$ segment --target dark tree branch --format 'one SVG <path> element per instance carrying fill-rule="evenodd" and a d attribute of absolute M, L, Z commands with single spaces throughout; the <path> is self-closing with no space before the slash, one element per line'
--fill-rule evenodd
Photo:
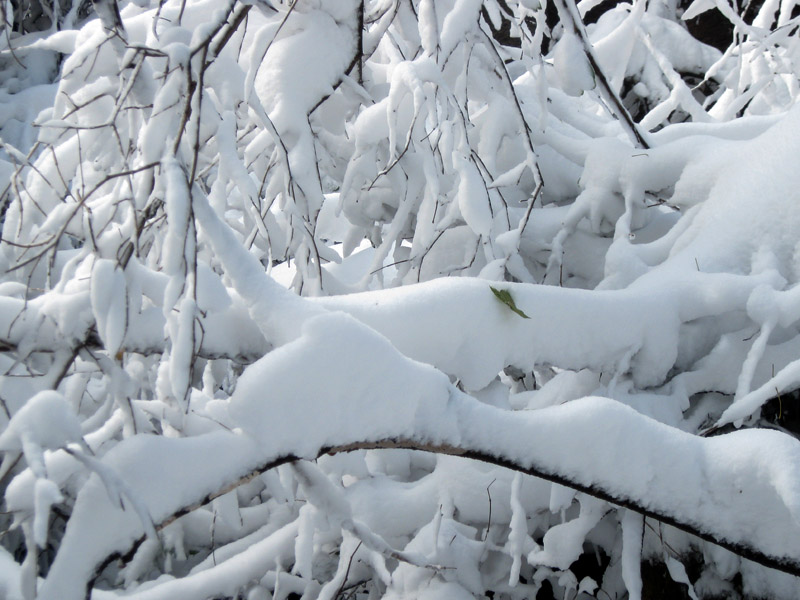
<path fill-rule="evenodd" d="M 446 444 L 431 444 L 412 439 L 399 438 L 370 441 L 359 441 L 348 444 L 326 447 L 319 450 L 317 457 L 361 450 L 390 449 L 413 450 L 460 457 L 494 465 L 552 482 L 637 513 L 643 516 L 663 523 L 719 546 L 741 557 L 761 565 L 795 576 L 800 577 L 800 561 L 783 556 L 775 556 L 743 542 L 732 541 L 710 531 L 695 523 L 688 522 L 666 512 L 648 508 L 642 499 L 626 497 L 612 492 L 599 483 L 585 484 L 536 464 L 534 459 L 527 465 L 497 453 Z M 249 482 L 266 472 L 279 466 L 301 460 L 299 456 L 288 454 L 270 460 L 231 483 L 176 511 L 155 525 L 159 532 L 180 518 Z M 94 578 L 88 584 L 87 599 L 90 595 L 92 582 L 97 579 L 104 569 L 118 559 L 130 559 L 147 536 L 143 535 L 134 541 L 130 549 L 114 553 L 97 565 Z"/>
<path fill-rule="evenodd" d="M 581 42 L 586 56 L 593 70 L 603 98 L 608 104 L 612 112 L 621 124 L 637 148 L 650 149 L 649 144 L 628 111 L 624 106 L 619 96 L 611 86 L 597 60 L 573 0 L 555 0 L 561 20 L 565 28 L 570 27 Z"/>

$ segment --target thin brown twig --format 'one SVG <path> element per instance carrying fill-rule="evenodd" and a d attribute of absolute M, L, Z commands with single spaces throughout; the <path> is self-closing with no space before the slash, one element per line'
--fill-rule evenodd
<path fill-rule="evenodd" d="M 342 583 L 333 597 L 335 599 L 339 598 L 346 584 L 354 558 L 363 543 L 361 539 L 353 552 L 350 557 L 349 560 Z"/>

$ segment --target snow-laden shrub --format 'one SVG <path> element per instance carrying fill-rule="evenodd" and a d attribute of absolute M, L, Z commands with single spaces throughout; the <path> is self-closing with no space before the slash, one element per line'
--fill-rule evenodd
<path fill-rule="evenodd" d="M 73 2 L 58 26 L 24 33 L 9 20 L 20 7 L 7 2 L 1 67 L 3 227 L 0 245 L 0 444 L 6 513 L 0 559 L 0 588 L 6 598 L 262 598 L 533 598 L 543 589 L 560 598 L 640 598 L 652 593 L 654 567 L 690 597 L 796 597 L 800 591 L 800 444 L 759 415 L 767 401 L 791 414 L 788 394 L 800 384 L 798 284 L 800 114 L 794 3 L 764 2 L 752 23 L 724 3 L 637 2 L 615 6 L 586 29 L 581 19 L 596 3 L 455 0 L 137 1 L 115 5 L 96 0 L 97 17 L 82 22 L 83 3 Z M 693 39 L 681 21 L 713 8 L 734 22 L 736 37 L 723 54 Z"/>

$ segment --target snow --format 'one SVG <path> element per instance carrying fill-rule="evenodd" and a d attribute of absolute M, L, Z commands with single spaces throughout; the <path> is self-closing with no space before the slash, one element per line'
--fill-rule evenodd
<path fill-rule="evenodd" d="M 441 34 L 439 41 L 439 46 L 444 57 L 448 57 L 460 43 L 465 40 L 473 26 L 473 24 L 478 18 L 481 7 L 483 3 L 478 0 L 457 0 L 450 9 L 446 12 L 442 21 Z"/>
<path fill-rule="evenodd" d="M 570 96 L 579 96 L 585 91 L 595 88 L 595 76 L 580 41 L 576 35 L 566 31 L 556 45 L 553 58 L 557 81 L 561 89 Z"/>
<path fill-rule="evenodd" d="M 475 166 L 467 159 L 463 157 L 458 157 L 460 164 L 461 176 L 458 193 L 458 203 L 461 214 L 469 227 L 479 236 L 488 237 L 491 231 L 492 217 L 488 193 Z"/>
<path fill-rule="evenodd" d="M 165 582 L 158 586 L 138 593 L 137 597 L 146 600 L 195 598 L 202 594 L 212 594 L 217 595 L 234 594 L 242 585 L 255 579 L 268 568 L 272 568 L 281 555 L 286 555 L 286 549 L 292 545 L 297 532 L 297 522 L 292 522 L 237 554 L 234 560 L 221 561 L 214 571 L 203 571 L 186 577 Z"/>
<path fill-rule="evenodd" d="M 99 334 L 111 352 L 115 354 L 122 345 L 125 336 L 128 317 L 127 310 L 127 288 L 125 278 L 121 271 L 117 270 L 114 262 L 106 259 L 97 261 L 92 271 L 91 303 Z"/>
<path fill-rule="evenodd" d="M 702 44 L 687 31 L 674 4 L 636 2 L 606 10 L 594 24 L 546 23 L 542 2 L 392 1 L 220 2 L 123 2 L 118 34 L 73 3 L 51 17 L 17 13 L 0 44 L 1 227 L 0 250 L 0 481 L 5 501 L 0 596 L 16 599 L 269 597 L 532 598 L 548 583 L 555 597 L 648 597 L 641 562 L 654 561 L 693 598 L 745 595 L 795 599 L 800 584 L 798 443 L 790 430 L 800 372 L 797 168 L 800 115 L 791 3 L 766 3 L 755 17 L 717 3 L 739 35 L 723 53 Z M 557 1 L 561 18 L 576 18 L 598 4 Z M 520 46 L 505 46 L 490 32 L 504 25 Z M 682 16 L 687 19 L 712 7 L 697 1 Z"/>
<path fill-rule="evenodd" d="M 412 287 L 321 299 L 317 303 L 328 308 L 347 311 L 389 338 L 396 347 L 407 356 L 431 364 L 461 380 L 468 390 L 478 390 L 486 386 L 508 364 L 527 370 L 539 361 L 560 364 L 573 369 L 591 367 L 600 370 L 615 369 L 626 352 L 637 352 L 637 377 L 656 383 L 663 378 L 677 354 L 676 315 L 672 304 L 661 294 L 609 291 L 599 295 L 576 290 L 506 284 L 517 305 L 530 319 L 521 319 L 496 299 L 487 282 L 463 279 L 442 279 Z M 595 310 L 602 313 L 603 318 L 582 309 L 590 299 Z M 570 330 L 586 332 L 578 344 Z M 473 327 L 463 328 L 464 321 L 473 323 Z M 429 332 L 425 337 L 416 334 L 421 330 Z"/>
<path fill-rule="evenodd" d="M 46 449 L 56 449 L 81 439 L 80 424 L 68 403 L 60 393 L 48 390 L 40 392 L 29 398 L 23 407 L 18 410 L 0 435 L 0 449 L 7 452 L 37 448 L 39 452 Z"/>
<path fill-rule="evenodd" d="M 220 477 L 227 480 L 231 476 L 230 467 L 240 461 L 253 468 L 253 450 L 251 442 L 244 438 L 223 433 L 216 433 L 182 440 L 151 436 L 135 436 L 126 443 L 117 446 L 105 456 L 103 462 L 123 480 L 139 502 L 145 506 L 152 521 L 158 523 L 171 514 L 173 507 L 188 505 L 214 490 L 216 480 Z M 98 561 L 111 552 L 125 548 L 142 534 L 142 523 L 134 511 L 125 510 L 111 500 L 99 476 L 93 475 L 82 489 L 75 508 L 76 523 L 88 518 L 100 526 L 95 528 L 69 527 L 62 543 L 80 550 L 59 554 L 39 592 L 41 598 L 58 598 L 83 597 L 82 589 Z M 177 476 L 182 478 L 182 493 L 174 498 L 170 483 Z M 202 471 L 186 471 L 187 461 L 199 461 L 204 465 Z M 158 463 L 158 471 L 151 467 Z"/>
<path fill-rule="evenodd" d="M 289 448 L 311 458 L 323 448 L 353 440 L 416 439 L 423 443 L 467 446 L 548 473 L 559 473 L 567 481 L 606 490 L 618 499 L 641 498 L 648 510 L 689 522 L 728 541 L 754 544 L 772 554 L 800 559 L 792 549 L 800 522 L 800 481 L 780 466 L 800 457 L 800 446 L 777 432 L 744 431 L 721 438 L 702 439 L 661 424 L 609 399 L 589 398 L 529 413 L 517 414 L 484 405 L 456 391 L 430 368 L 404 358 L 385 341 L 348 317 L 328 315 L 310 320 L 301 338 L 271 353 L 245 373 L 227 410 L 243 434 L 218 433 L 181 440 L 138 436 L 111 451 L 105 460 L 144 505 L 155 522 L 209 493 L 222 475 L 228 481 L 245 474 L 254 466 L 281 456 Z M 97 553 L 60 553 L 41 592 L 46 599 L 51 589 L 79 590 L 78 580 L 89 575 L 96 560 L 140 535 L 141 521 L 112 502 L 97 479 L 82 490 L 74 512 L 92 511 L 98 525 L 96 532 L 86 526 L 67 530 L 63 547 L 97 547 Z M 336 356 L 335 370 L 345 381 L 366 375 L 388 377 L 393 394 L 376 403 L 368 378 L 360 388 L 349 388 L 348 403 L 335 402 L 309 377 L 303 386 L 287 386 L 280 381 L 298 381 L 294 371 L 312 366 L 341 343 L 343 332 L 356 343 Z M 573 544 L 582 539 L 605 512 L 602 502 L 585 500 L 589 513 L 564 525 L 569 531 L 552 528 L 544 538 L 544 555 L 532 555 L 532 561 L 563 567 L 575 559 L 576 550 L 547 541 Z M 180 496 L 164 495 L 155 477 L 165 482 L 178 475 L 182 482 Z M 591 434 L 597 422 L 614 423 L 603 448 Z M 375 364 L 386 364 L 386 372 L 363 373 L 363 352 L 372 356 Z M 203 457 L 204 470 L 188 472 L 182 467 L 188 457 Z M 169 444 L 169 462 L 162 457 L 156 474 L 142 456 L 162 456 Z M 727 516 L 741 513 L 754 515 L 748 524 L 731 521 Z M 305 438 L 297 441 L 292 434 L 296 423 L 302 423 Z M 268 404 L 258 392 L 268 380 L 271 400 Z M 114 536 L 108 535 L 108 522 L 114 522 Z"/>

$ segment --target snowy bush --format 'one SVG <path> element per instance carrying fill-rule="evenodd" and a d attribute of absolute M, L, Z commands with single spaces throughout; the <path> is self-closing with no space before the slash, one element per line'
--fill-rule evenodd
<path fill-rule="evenodd" d="M 743 597 L 796 598 L 800 593 L 800 446 L 786 426 L 800 383 L 800 173 L 795 164 L 800 152 L 800 24 L 794 0 L 734 7 L 722 1 L 620 3 L 583 23 L 598 1 L 546 0 L 151 0 L 72 2 L 4 2 L 0 53 L 2 214 L 0 302 L 0 479 L 6 504 L 0 560 L 0 596 L 26 599 L 383 598 L 648 598 L 657 592 L 694 598 Z M 720 12 L 735 32 L 724 52 L 700 43 L 685 25 L 707 11 Z"/>

